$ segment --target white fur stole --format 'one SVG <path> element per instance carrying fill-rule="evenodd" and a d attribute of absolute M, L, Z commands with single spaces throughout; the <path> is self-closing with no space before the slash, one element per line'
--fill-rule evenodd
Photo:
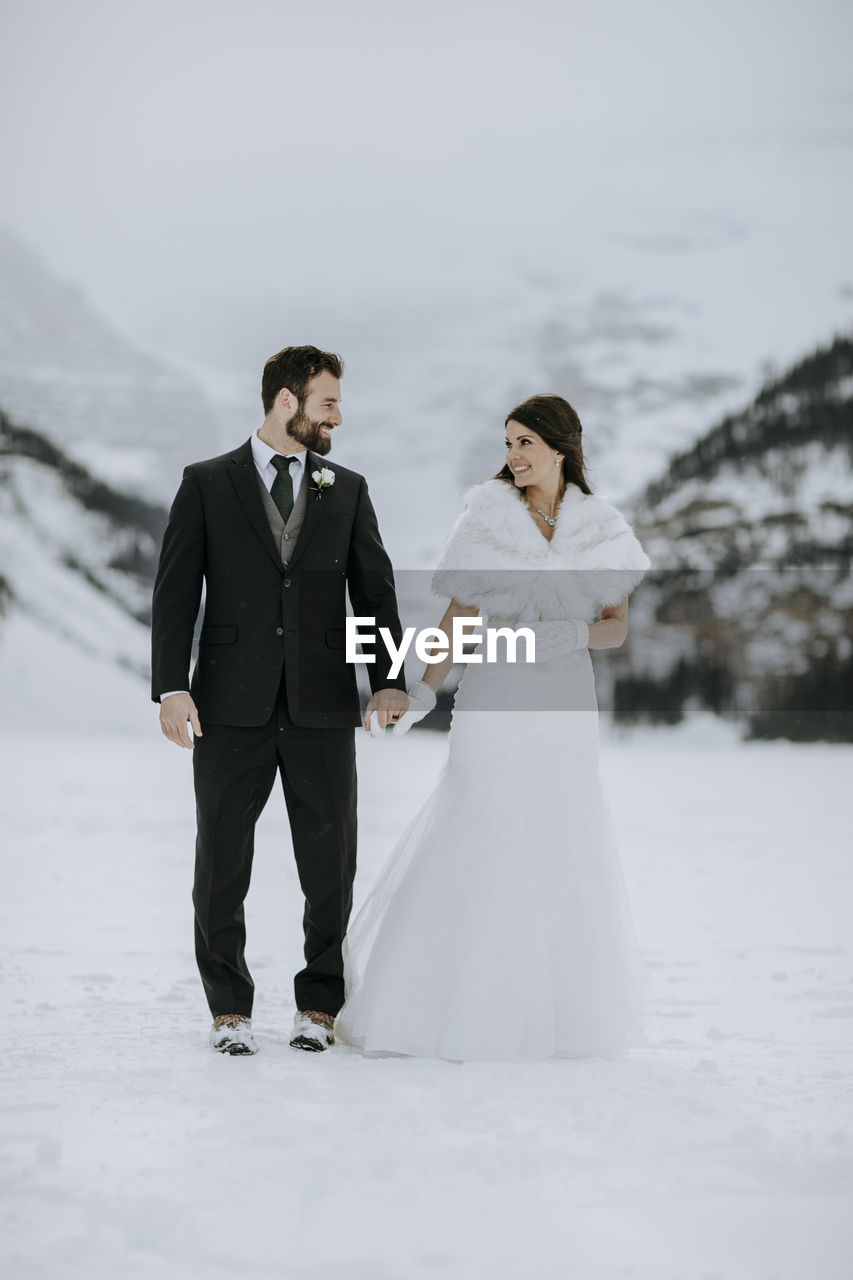
<path fill-rule="evenodd" d="M 516 622 L 573 617 L 592 621 L 598 607 L 617 604 L 634 589 L 652 565 L 624 516 L 604 496 L 584 494 L 575 484 L 567 484 L 551 542 L 544 538 L 526 507 L 521 493 L 503 480 L 491 479 L 468 490 L 465 508 L 455 522 L 431 582 L 432 593 L 474 607 L 493 618 Z"/>

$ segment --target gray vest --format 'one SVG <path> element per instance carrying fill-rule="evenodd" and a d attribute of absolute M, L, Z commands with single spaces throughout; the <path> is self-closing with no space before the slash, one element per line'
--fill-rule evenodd
<path fill-rule="evenodd" d="M 275 542 L 278 548 L 283 567 L 287 568 L 303 523 L 310 486 L 309 464 L 307 458 L 305 472 L 291 512 L 286 523 L 283 519 L 263 481 L 255 469 L 263 504 Z"/>

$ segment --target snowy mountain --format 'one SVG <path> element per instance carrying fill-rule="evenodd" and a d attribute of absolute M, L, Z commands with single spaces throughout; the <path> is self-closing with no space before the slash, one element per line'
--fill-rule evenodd
<path fill-rule="evenodd" d="M 149 622 L 150 592 L 166 516 L 164 508 L 106 484 L 36 431 L 16 425 L 0 410 L 0 719 L 7 727 L 44 717 L 50 725 L 106 726 L 127 723 L 146 703 L 144 680 L 149 668 Z"/>
<path fill-rule="evenodd" d="M 850 678 L 853 342 L 844 336 L 769 380 L 746 409 L 731 410 L 733 394 L 750 395 L 747 365 L 692 365 L 676 340 L 664 354 L 660 328 L 587 301 L 598 324 L 566 329 L 567 298 L 532 289 L 528 307 L 498 305 L 483 318 L 479 344 L 470 343 L 470 316 L 439 306 L 402 327 L 395 311 L 336 335 L 354 355 L 345 386 L 350 409 L 333 458 L 368 474 L 387 547 L 399 569 L 424 572 L 435 563 L 466 488 L 501 464 L 503 415 L 516 399 L 546 385 L 583 405 L 592 483 L 630 512 L 657 569 L 634 599 L 629 646 L 598 663 L 600 693 L 619 719 L 676 720 L 698 707 L 727 714 L 757 734 L 853 738 L 846 708 Z M 165 513 L 184 464 L 237 443 L 256 425 L 254 377 L 237 396 L 218 395 L 216 412 L 191 379 L 127 344 L 96 315 L 78 290 L 53 278 L 20 242 L 0 232 L 0 407 L 0 603 L 1 711 L 21 720 L 42 709 L 56 722 L 93 714 L 82 690 L 116 681 L 115 706 L 145 706 L 150 590 Z M 641 374 L 654 350 L 658 392 L 646 396 Z M 708 432 L 701 424 L 716 415 L 720 423 Z"/>
<path fill-rule="evenodd" d="M 334 308 L 298 305 L 262 296 L 210 306 L 210 318 L 195 313 L 177 333 L 175 345 L 194 350 L 199 379 L 222 394 L 222 414 L 232 422 L 230 443 L 239 442 L 258 424 L 258 376 L 263 358 L 286 341 L 309 341 L 344 354 L 343 425 L 335 433 L 332 459 L 367 475 L 385 541 L 396 567 L 425 571 L 435 564 L 468 488 L 501 468 L 504 454 L 504 419 L 513 406 L 531 394 L 546 391 L 562 394 L 576 406 L 583 422 L 586 455 L 593 486 L 622 503 L 661 472 L 673 450 L 691 445 L 717 419 L 759 390 L 765 348 L 754 334 L 751 344 L 723 343 L 707 317 L 700 323 L 678 297 L 634 291 L 603 281 L 599 269 L 587 280 L 578 282 L 557 262 L 535 275 L 510 262 L 495 266 L 466 293 L 459 279 L 433 299 L 416 294 L 397 300 L 336 298 Z"/>
<path fill-rule="evenodd" d="M 132 347 L 98 316 L 78 289 L 51 276 L 35 253 L 10 233 L 0 231 L 0 405 L 18 422 L 27 423 L 102 480 L 164 499 L 174 494 L 185 462 L 218 453 L 224 433 L 215 409 L 190 378 Z"/>
<path fill-rule="evenodd" d="M 632 603 L 631 643 L 609 668 L 616 673 L 612 700 L 617 718 L 676 721 L 693 708 L 706 708 L 740 720 L 752 736 L 853 739 L 853 355 L 853 338 L 841 335 L 766 384 L 750 406 L 725 418 L 690 448 L 674 457 L 662 475 L 646 487 L 633 509 L 634 522 L 655 567 Z"/>

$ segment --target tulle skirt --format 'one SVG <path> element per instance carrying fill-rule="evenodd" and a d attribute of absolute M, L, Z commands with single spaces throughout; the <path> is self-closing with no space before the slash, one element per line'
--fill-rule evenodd
<path fill-rule="evenodd" d="M 587 651 L 572 669 L 578 695 L 569 710 L 493 710 L 489 683 L 502 678 L 493 668 L 469 667 L 459 685 L 448 742 L 448 757 L 434 789 L 399 840 L 350 927 L 344 943 L 346 1001 L 336 1021 L 336 1037 L 369 1053 L 390 1053 L 455 1060 L 516 1061 L 553 1057 L 619 1056 L 640 1038 L 644 1017 L 646 977 L 637 945 L 609 811 L 598 771 L 598 720 L 591 663 Z"/>

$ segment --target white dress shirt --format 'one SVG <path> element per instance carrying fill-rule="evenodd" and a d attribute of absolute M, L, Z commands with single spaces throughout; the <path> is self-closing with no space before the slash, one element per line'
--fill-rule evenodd
<path fill-rule="evenodd" d="M 291 477 L 294 503 L 299 492 L 306 468 L 307 453 L 304 449 L 294 454 L 284 455 L 274 449 L 260 438 L 257 431 L 251 436 L 251 446 L 254 462 L 259 475 L 266 488 L 270 492 L 278 470 L 271 464 L 274 456 L 290 456 L 289 472 Z M 187 690 L 175 690 L 160 694 L 161 700 L 175 693 L 188 692 Z"/>
<path fill-rule="evenodd" d="M 251 446 L 256 469 L 269 492 L 277 474 L 276 468 L 271 464 L 274 456 L 290 456 L 290 465 L 289 469 L 293 487 L 293 497 L 295 502 L 305 472 L 307 453 L 304 449 L 291 455 L 283 455 L 264 442 L 256 431 L 251 438 Z"/>

